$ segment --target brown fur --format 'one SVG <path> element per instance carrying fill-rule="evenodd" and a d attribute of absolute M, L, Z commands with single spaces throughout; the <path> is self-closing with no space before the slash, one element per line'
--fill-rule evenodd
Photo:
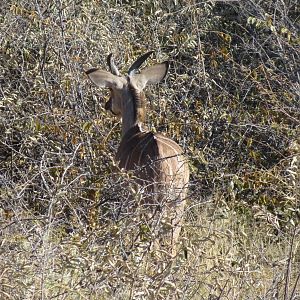
<path fill-rule="evenodd" d="M 128 88 L 129 90 L 132 95 L 134 108 L 135 119 L 135 123 L 140 122 L 140 123 L 144 123 L 145 121 L 145 111 L 146 105 L 145 100 L 145 96 L 143 92 L 139 92 L 130 84 L 129 83 Z"/>

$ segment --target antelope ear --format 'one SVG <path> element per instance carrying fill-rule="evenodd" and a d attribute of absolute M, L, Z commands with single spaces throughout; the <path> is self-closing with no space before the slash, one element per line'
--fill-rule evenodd
<path fill-rule="evenodd" d="M 164 79 L 168 71 L 169 65 L 167 61 L 160 64 L 155 65 L 142 70 L 140 74 L 136 74 L 132 76 L 134 79 L 135 83 L 137 87 L 138 88 L 142 90 L 146 85 L 150 84 L 154 84 L 158 83 Z"/>
<path fill-rule="evenodd" d="M 123 83 L 121 78 L 110 73 L 106 71 L 100 70 L 96 68 L 91 68 L 93 69 L 90 69 L 85 72 L 89 78 L 93 83 L 99 87 L 103 87 L 115 89 L 120 89 L 123 87 Z"/>

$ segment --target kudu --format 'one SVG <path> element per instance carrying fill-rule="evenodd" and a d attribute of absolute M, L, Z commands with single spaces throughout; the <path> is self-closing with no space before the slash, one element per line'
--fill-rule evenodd
<path fill-rule="evenodd" d="M 121 76 L 114 62 L 111 53 L 107 59 L 110 72 L 95 68 L 89 69 L 86 73 L 93 83 L 100 87 L 110 89 L 110 97 L 108 101 L 105 105 L 105 109 L 122 118 L 122 138 L 116 156 L 120 168 L 124 168 L 127 171 L 132 171 L 136 179 L 138 185 L 144 187 L 145 195 L 143 196 L 145 205 L 149 205 L 149 210 L 161 211 L 172 226 L 170 239 L 172 255 L 176 255 L 175 245 L 179 237 L 184 208 L 186 201 L 187 187 L 189 179 L 189 171 L 188 164 L 183 154 L 183 151 L 177 143 L 161 134 L 152 132 L 144 129 L 143 124 L 145 117 L 145 96 L 142 90 L 149 84 L 153 84 L 158 83 L 164 79 L 168 71 L 169 63 L 165 62 L 146 68 L 139 73 L 137 72 L 139 68 L 143 63 L 154 51 L 151 51 L 138 58 L 131 66 L 126 76 Z"/>

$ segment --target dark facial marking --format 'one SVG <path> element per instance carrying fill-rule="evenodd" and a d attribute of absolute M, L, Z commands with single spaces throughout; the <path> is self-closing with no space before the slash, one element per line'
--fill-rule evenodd
<path fill-rule="evenodd" d="M 106 109 L 104 110 L 110 111 L 113 115 L 117 116 L 117 115 L 112 109 L 112 98 L 110 98 L 105 104 L 104 108 Z"/>

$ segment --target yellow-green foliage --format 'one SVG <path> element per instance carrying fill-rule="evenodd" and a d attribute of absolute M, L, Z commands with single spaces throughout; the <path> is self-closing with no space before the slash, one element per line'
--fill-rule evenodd
<path fill-rule="evenodd" d="M 300 296 L 299 285 L 299 205 L 300 193 L 299 170 L 300 135 L 299 74 L 299 46 L 297 1 L 221 1 L 76 1 L 38 1 L 1 1 L 0 89 L 0 299 L 271 299 L 296 299 Z M 162 132 L 182 145 L 190 162 L 191 180 L 184 228 L 177 257 L 172 261 L 167 251 L 158 253 L 148 246 L 155 237 L 141 207 L 135 205 L 141 200 L 130 175 L 120 172 L 114 158 L 120 138 L 119 122 L 103 109 L 109 91 L 96 89 L 87 79 L 83 71 L 91 67 L 106 68 L 106 56 L 112 52 L 120 69 L 125 72 L 136 57 L 150 49 L 156 52 L 146 64 L 170 60 L 170 70 L 166 81 L 160 85 L 146 89 L 148 125 L 152 130 Z"/>

